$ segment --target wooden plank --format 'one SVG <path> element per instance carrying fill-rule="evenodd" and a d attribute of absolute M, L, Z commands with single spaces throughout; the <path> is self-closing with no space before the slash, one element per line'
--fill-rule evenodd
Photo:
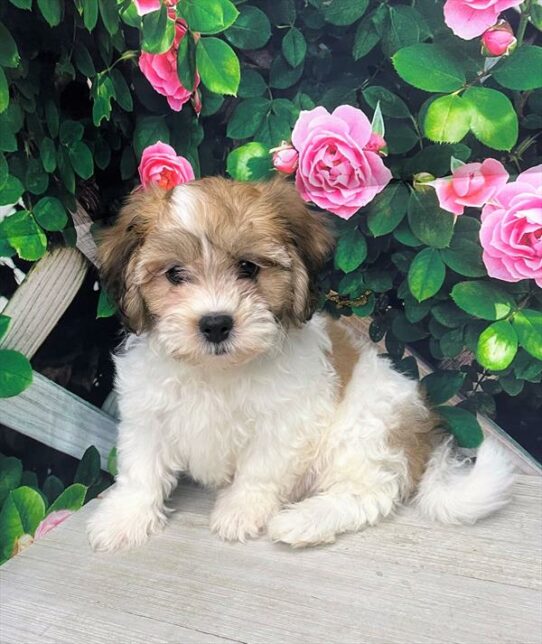
<path fill-rule="evenodd" d="M 116 422 L 107 414 L 34 371 L 32 385 L 19 395 L 11 398 L 0 398 L 0 419 L 3 424 L 36 440 L 77 458 L 81 457 L 87 447 L 92 444 L 96 446 L 102 458 L 102 467 L 106 467 L 109 452 L 116 442 Z"/>
<path fill-rule="evenodd" d="M 477 414 L 477 417 L 484 434 L 490 435 L 497 440 L 509 453 L 519 471 L 525 474 L 538 475 L 542 475 L 542 465 L 535 460 L 526 450 L 492 420 L 482 414 Z M 368 330 L 371 322 L 371 318 L 358 318 L 354 316 L 345 319 L 350 327 L 358 334 L 368 335 Z M 419 355 L 407 347 L 405 354 L 412 356 L 416 359 L 421 377 L 433 372 L 431 366 Z M 457 395 L 450 399 L 449 403 L 453 405 L 461 402 L 464 398 Z M 385 347 L 383 342 L 379 342 L 378 345 L 385 353 Z"/>
<path fill-rule="evenodd" d="M 47 254 L 33 266 L 25 280 L 10 299 L 3 313 L 12 318 L 7 332 L 0 343 L 3 348 L 17 349 L 29 358 L 33 356 L 54 327 L 77 293 L 87 272 L 88 264 L 84 257 L 78 250 L 71 248 L 57 248 Z"/>
<path fill-rule="evenodd" d="M 239 642 L 252 643 L 363 642 L 367 644 L 439 643 L 486 644 L 541 644 L 542 479 L 520 476 L 515 491 L 523 506 L 514 502 L 496 515 L 472 527 L 434 526 L 420 519 L 412 508 L 366 532 L 342 536 L 335 545 L 296 552 L 263 538 L 244 544 L 225 544 L 208 531 L 208 514 L 215 495 L 192 486 L 182 484 L 171 502 L 176 511 L 167 529 L 139 550 L 113 554 L 91 553 L 83 530 L 86 519 L 100 501 L 95 500 L 54 531 L 0 568 L 3 600 L 0 610 L 0 640 L 16 644 L 38 639 L 43 642 L 74 641 L 96 644 L 143 642 Z"/>

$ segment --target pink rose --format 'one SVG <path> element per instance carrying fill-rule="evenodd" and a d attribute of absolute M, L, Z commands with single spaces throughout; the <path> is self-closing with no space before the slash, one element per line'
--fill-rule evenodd
<path fill-rule="evenodd" d="M 272 149 L 273 157 L 273 165 L 276 170 L 285 174 L 292 174 L 297 169 L 298 161 L 298 152 L 290 145 L 285 142 L 283 142 L 280 147 Z"/>
<path fill-rule="evenodd" d="M 142 16 L 157 10 L 161 9 L 161 0 L 134 0 L 138 14 Z M 165 0 L 165 5 L 171 7 L 176 5 L 177 0 Z"/>
<path fill-rule="evenodd" d="M 483 208 L 481 217 L 482 221 L 480 238 L 483 249 L 483 261 L 490 276 L 504 281 L 515 282 L 525 279 L 534 279 L 538 286 L 542 288 L 542 165 L 538 165 L 520 174 L 515 182 L 510 183 L 503 187 L 488 205 Z"/>
<path fill-rule="evenodd" d="M 361 110 L 345 105 L 336 108 L 331 115 L 324 107 L 317 107 L 310 111 L 302 111 L 292 133 L 292 142 L 299 154 L 299 162 L 296 177 L 296 186 L 301 197 L 345 219 L 349 218 L 362 207 L 369 203 L 389 182 L 392 177 L 391 173 L 384 165 L 378 153 L 365 149 L 371 137 L 371 124 Z"/>
<path fill-rule="evenodd" d="M 60 511 L 53 512 L 44 518 L 37 527 L 34 534 L 34 540 L 40 539 L 57 526 L 64 522 L 74 512 L 67 510 L 58 510 Z"/>
<path fill-rule="evenodd" d="M 453 171 L 452 176 L 435 180 L 432 184 L 436 191 L 440 207 L 456 215 L 463 214 L 465 206 L 474 207 L 480 207 L 487 203 L 506 183 L 509 177 L 508 173 L 500 162 L 491 158 L 485 160 L 481 163 L 471 163 L 463 165 Z"/>
<path fill-rule="evenodd" d="M 496 23 L 501 12 L 512 7 L 518 6 L 524 0 L 446 0 L 444 7 L 444 19 L 449 28 L 458 36 L 464 39 L 469 40 L 481 35 L 485 31 Z"/>
<path fill-rule="evenodd" d="M 159 141 L 155 144 L 151 145 L 144 149 L 138 170 L 143 187 L 146 188 L 151 184 L 156 184 L 167 190 L 171 189 L 176 186 L 195 179 L 194 171 L 190 163 L 186 158 L 177 155 L 174 149 L 170 146 Z"/>
<path fill-rule="evenodd" d="M 162 54 L 153 54 L 142 52 L 139 59 L 139 68 L 156 91 L 166 97 L 169 105 L 175 111 L 180 111 L 182 107 L 190 98 L 193 92 L 199 86 L 200 78 L 196 71 L 194 82 L 194 87 L 188 90 L 180 83 L 177 72 L 177 53 L 179 44 L 187 32 L 186 22 L 177 19 L 175 26 L 175 36 L 173 45 L 168 51 Z"/>
<path fill-rule="evenodd" d="M 483 33 L 481 40 L 482 44 L 482 55 L 495 57 L 499 57 L 504 55 L 508 55 L 513 52 L 516 46 L 517 42 L 512 29 L 508 22 L 502 19 L 498 23 Z"/>

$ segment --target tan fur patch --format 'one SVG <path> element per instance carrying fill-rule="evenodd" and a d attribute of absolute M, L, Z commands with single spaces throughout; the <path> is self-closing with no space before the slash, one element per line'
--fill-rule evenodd
<path fill-rule="evenodd" d="M 327 325 L 328 334 L 332 344 L 331 361 L 340 383 L 339 394 L 340 399 L 344 391 L 351 379 L 356 364 L 360 355 L 360 350 L 356 343 L 352 333 L 342 322 L 328 318 Z"/>
<path fill-rule="evenodd" d="M 420 405 L 402 409 L 402 422 L 389 436 L 389 446 L 394 450 L 400 451 L 405 454 L 408 464 L 410 482 L 413 490 L 424 474 L 428 461 L 433 451 L 442 438 L 441 421 L 437 414 L 429 408 L 425 400 L 425 396 L 420 391 Z"/>

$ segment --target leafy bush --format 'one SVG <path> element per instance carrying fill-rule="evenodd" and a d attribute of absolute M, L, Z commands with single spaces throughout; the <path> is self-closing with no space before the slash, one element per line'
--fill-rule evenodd
<path fill-rule="evenodd" d="M 116 452 L 112 451 L 109 460 L 110 474 L 102 473 L 100 469 L 100 455 L 94 446 L 87 449 L 77 468 L 73 483 L 66 487 L 62 481 L 54 475 L 48 475 L 40 489 L 36 474 L 30 471 L 23 471 L 23 465 L 19 459 L 0 455 L 0 564 L 19 552 L 60 523 L 111 484 L 113 476 L 116 472 Z"/>
<path fill-rule="evenodd" d="M 0 205 L 17 205 L 0 224 L 0 254 L 37 261 L 53 243 L 75 243 L 70 214 L 76 207 L 76 196 L 89 189 L 97 190 L 109 205 L 135 186 L 142 151 L 161 140 L 190 162 L 197 177 L 225 172 L 240 180 L 266 179 L 273 173 L 271 150 L 289 139 L 301 111 L 351 105 L 373 118 L 373 130 L 384 137 L 393 181 L 372 200 L 347 219 L 333 218 L 339 236 L 336 256 L 323 275 L 324 306 L 334 315 L 372 316 L 370 337 L 382 341 L 398 368 L 416 375 L 416 361 L 403 355 L 408 342 L 439 368 L 423 380 L 433 404 L 442 405 L 458 392 L 466 396 L 459 408 L 442 408 L 443 416 L 464 445 L 477 445 L 482 435 L 472 412 L 495 413 L 494 395 L 503 391 L 513 397 L 524 391 L 541 403 L 542 355 L 542 294 L 531 277 L 541 276 L 540 227 L 525 231 L 533 250 L 527 274 L 515 259 L 505 273 L 506 249 L 493 262 L 492 274 L 501 266 L 500 279 L 488 277 L 488 248 L 482 258 L 479 203 L 468 203 L 463 215 L 446 210 L 434 180 L 460 171 L 464 164 L 497 157 L 512 178 L 541 161 L 536 145 L 542 121 L 542 48 L 535 43 L 542 20 L 540 6 L 530 0 L 507 2 L 505 34 L 483 35 L 484 52 L 503 46 L 497 58 L 482 56 L 479 35 L 455 36 L 445 23 L 440 0 L 392 3 L 363 0 L 178 0 L 138 0 L 138 7 L 130 0 L 11 0 L 0 8 Z M 0 395 L 14 394 L 28 384 L 28 364 L 4 352 L 0 374 Z M 488 15 L 495 3 L 484 2 L 483 14 Z M 109 307 L 103 296 L 101 314 Z M 540 217 L 540 201 L 533 206 Z"/>

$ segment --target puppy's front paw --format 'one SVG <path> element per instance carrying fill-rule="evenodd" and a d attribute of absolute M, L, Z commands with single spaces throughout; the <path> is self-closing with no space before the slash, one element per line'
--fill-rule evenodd
<path fill-rule="evenodd" d="M 91 547 L 97 551 L 112 551 L 140 546 L 147 540 L 150 535 L 162 529 L 166 523 L 166 517 L 163 511 L 153 506 L 144 505 L 136 506 L 131 499 L 124 502 L 122 495 L 116 496 L 113 491 L 111 495 L 100 501 L 100 505 L 87 524 L 87 534 Z"/>
<path fill-rule="evenodd" d="M 268 528 L 268 534 L 273 541 L 285 543 L 295 548 L 331 543 L 335 542 L 335 531 L 325 524 L 325 518 L 316 516 L 309 508 L 303 507 L 303 503 L 298 503 L 283 510 L 271 519 Z"/>
<path fill-rule="evenodd" d="M 246 542 L 247 538 L 255 538 L 263 531 L 270 517 L 278 509 L 278 505 L 274 500 L 264 499 L 261 495 L 247 494 L 238 494 L 227 491 L 219 497 L 211 515 L 210 526 L 212 531 L 216 533 L 224 540 Z"/>

